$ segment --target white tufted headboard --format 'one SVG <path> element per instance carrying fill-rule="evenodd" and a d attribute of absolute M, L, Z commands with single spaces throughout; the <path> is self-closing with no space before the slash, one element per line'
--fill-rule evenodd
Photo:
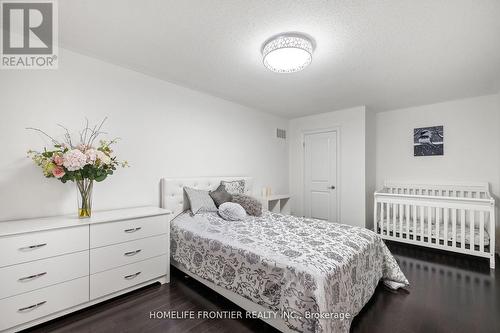
<path fill-rule="evenodd" d="M 246 184 L 245 189 L 246 194 L 252 195 L 253 179 L 250 177 L 205 177 L 201 178 L 161 178 L 161 207 L 172 211 L 174 217 L 188 208 L 188 203 L 183 190 L 185 186 L 198 189 L 207 190 L 214 190 L 219 186 L 221 181 L 231 181 L 244 179 Z"/>

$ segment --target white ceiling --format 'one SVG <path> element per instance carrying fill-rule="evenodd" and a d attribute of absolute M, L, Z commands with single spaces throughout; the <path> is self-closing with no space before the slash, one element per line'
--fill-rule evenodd
<path fill-rule="evenodd" d="M 245 0 L 155 0 L 80 0 L 76 1 L 59 1 L 59 24 L 61 46 L 172 82 L 262 110 L 289 117 L 325 112 L 360 105 L 377 111 L 498 92 L 500 88 L 500 0 L 350 0 L 323 1 Z M 290 74 L 275 74 L 262 66 L 260 51 L 263 42 L 272 35 L 286 31 L 297 31 L 311 35 L 317 43 L 312 64 L 302 72 Z"/>

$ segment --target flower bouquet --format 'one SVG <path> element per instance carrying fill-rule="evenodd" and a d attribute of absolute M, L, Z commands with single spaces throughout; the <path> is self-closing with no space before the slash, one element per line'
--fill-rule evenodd
<path fill-rule="evenodd" d="M 37 131 L 48 137 L 54 146 L 50 149 L 44 148 L 42 152 L 33 151 L 33 150 L 28 151 L 28 155 L 38 166 L 42 168 L 44 176 L 48 178 L 55 178 L 64 183 L 68 181 L 72 181 L 76 183 L 78 192 L 78 214 L 79 218 L 90 218 L 92 211 L 92 198 L 93 182 L 103 182 L 108 176 L 112 175 L 118 166 L 128 167 L 127 161 L 119 162 L 113 154 L 112 146 L 119 140 L 115 139 L 109 141 L 105 140 L 100 140 L 98 144 L 95 143 L 99 136 L 106 133 L 101 131 L 103 125 L 106 120 L 106 117 L 100 124 L 90 128 L 87 120 L 86 127 L 80 132 L 79 142 L 75 144 L 68 130 L 64 126 L 58 125 L 65 130 L 64 141 L 58 141 L 38 128 L 28 128 L 28 129 Z"/>

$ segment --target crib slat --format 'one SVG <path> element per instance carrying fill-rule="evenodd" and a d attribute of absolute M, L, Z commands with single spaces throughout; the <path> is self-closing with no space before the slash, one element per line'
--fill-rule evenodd
<path fill-rule="evenodd" d="M 475 228 L 475 212 L 474 210 L 470 210 L 470 234 L 469 249 L 472 251 L 476 250 L 475 249 L 474 242 L 474 238 L 475 232 L 474 234 Z"/>
<path fill-rule="evenodd" d="M 436 212 L 435 229 L 436 230 L 435 232 L 436 244 L 439 245 L 440 225 L 441 227 L 440 220 L 440 212 L 441 208 L 437 207 L 435 208 Z"/>
<path fill-rule="evenodd" d="M 424 220 L 425 222 L 424 211 L 425 211 L 424 206 L 420 206 L 420 217 L 419 221 L 420 237 L 420 241 L 424 242 Z"/>
<path fill-rule="evenodd" d="M 415 222 L 415 231 L 414 229 L 415 237 L 416 237 L 415 240 L 419 240 L 420 232 L 420 227 L 419 229 L 420 224 L 421 214 L 421 206 L 416 205 L 415 213 L 416 217 Z"/>
<path fill-rule="evenodd" d="M 444 237 L 443 245 L 448 246 L 448 221 L 449 217 L 448 216 L 449 210 L 448 208 L 444 208 L 443 215 L 443 224 L 444 222 L 443 229 L 443 239 Z"/>
<path fill-rule="evenodd" d="M 405 206 L 406 210 L 405 208 L 406 214 L 405 212 L 406 230 L 406 239 L 409 239 L 410 231 L 410 225 L 411 221 L 410 214 L 410 205 L 406 204 Z"/>
<path fill-rule="evenodd" d="M 399 220 L 399 237 L 402 238 L 403 238 L 403 207 L 404 207 L 401 203 L 399 206 L 398 204 Z"/>
<path fill-rule="evenodd" d="M 485 212 L 481 210 L 480 215 L 479 233 L 479 237 L 480 251 L 483 252 L 484 252 L 484 228 L 485 216 Z"/>
<path fill-rule="evenodd" d="M 385 208 L 386 212 L 386 216 L 385 229 L 386 235 L 389 235 L 390 227 L 391 215 L 391 204 L 388 202 L 386 202 L 386 206 Z"/>
<path fill-rule="evenodd" d="M 392 204 L 388 202 L 386 204 L 386 226 L 385 224 L 386 234 L 388 236 L 390 236 L 390 231 L 391 227 L 390 227 L 392 219 Z"/>
<path fill-rule="evenodd" d="M 412 221 L 413 227 L 412 231 L 413 239 L 414 240 L 416 241 L 417 237 L 416 239 L 417 233 L 416 234 L 417 217 L 417 206 L 415 205 L 413 205 L 413 217 Z"/>
<path fill-rule="evenodd" d="M 428 243 L 432 243 L 432 207 L 427 207 L 427 224 L 428 228 L 427 232 L 428 236 Z"/>
<path fill-rule="evenodd" d="M 382 236 L 384 233 L 384 202 L 381 202 L 380 205 L 380 221 L 377 228 L 375 230 L 376 233 L 380 233 Z M 380 227 L 380 231 L 379 229 Z"/>
<path fill-rule="evenodd" d="M 457 232 L 456 228 L 457 220 L 457 209 L 453 208 L 452 213 L 452 238 L 453 236 L 452 245 L 455 249 L 456 248 L 457 238 Z"/>
<path fill-rule="evenodd" d="M 388 202 L 386 204 L 386 233 L 388 237 L 390 234 L 391 225 L 392 217 L 392 204 Z"/>
<path fill-rule="evenodd" d="M 461 248 L 464 249 L 465 249 L 465 209 L 460 209 L 461 214 L 460 218 L 461 222 Z"/>
<path fill-rule="evenodd" d="M 396 237 L 396 219 L 397 215 L 396 210 L 397 210 L 397 206 L 396 204 L 392 204 L 392 216 L 393 214 L 392 223 L 392 229 L 393 237 Z"/>
<path fill-rule="evenodd" d="M 385 232 L 388 237 L 389 234 L 389 228 L 390 210 L 389 204 L 387 201 L 384 205 L 384 218 L 385 216 L 383 227 Z"/>
<path fill-rule="evenodd" d="M 494 269 L 495 267 L 495 243 L 495 222 L 496 224 L 495 216 L 495 212 L 493 207 L 491 207 L 487 212 L 487 219 L 489 238 L 489 252 L 491 257 L 490 258 L 490 268 Z"/>

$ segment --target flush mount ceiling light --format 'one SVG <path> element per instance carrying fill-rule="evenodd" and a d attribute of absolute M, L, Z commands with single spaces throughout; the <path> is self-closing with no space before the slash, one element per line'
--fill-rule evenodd
<path fill-rule="evenodd" d="M 312 40 L 302 34 L 281 34 L 266 41 L 262 49 L 263 62 L 264 66 L 274 72 L 281 73 L 291 73 L 303 70 L 306 67 L 312 62 L 313 45 Z"/>

